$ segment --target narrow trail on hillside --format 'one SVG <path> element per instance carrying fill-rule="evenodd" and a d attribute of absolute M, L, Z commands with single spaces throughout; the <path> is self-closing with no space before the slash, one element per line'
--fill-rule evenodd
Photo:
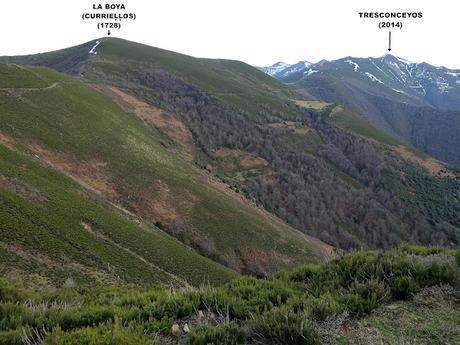
<path fill-rule="evenodd" d="M 0 88 L 0 91 L 36 91 L 49 90 L 57 87 L 60 83 L 61 82 L 57 81 L 50 85 L 45 87 L 29 88 Z"/>

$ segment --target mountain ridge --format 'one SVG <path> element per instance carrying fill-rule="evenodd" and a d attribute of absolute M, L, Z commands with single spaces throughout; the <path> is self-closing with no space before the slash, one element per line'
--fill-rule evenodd
<path fill-rule="evenodd" d="M 331 248 L 318 240 L 310 238 L 272 215 L 267 215 L 214 177 L 211 181 L 204 169 L 197 168 L 192 159 L 181 156 L 181 144 L 190 145 L 191 134 L 174 112 L 142 103 L 138 98 L 132 98 L 125 112 L 108 97 L 96 90 L 99 83 L 88 83 L 84 76 L 75 77 L 62 74 L 48 68 L 6 64 L 0 64 L 0 96 L 2 100 L 0 130 L 3 145 L 9 145 L 19 151 L 29 153 L 49 168 L 69 177 L 80 185 L 94 189 L 97 199 L 104 199 L 111 208 L 121 209 L 136 216 L 131 222 L 136 222 L 140 219 L 167 236 L 171 236 L 195 250 L 197 264 L 203 258 L 197 252 L 213 259 L 211 266 L 201 265 L 212 274 L 215 266 L 216 277 L 209 277 L 211 282 L 221 282 L 235 273 L 213 262 L 218 261 L 238 271 L 247 271 L 256 274 L 268 274 L 279 268 L 310 260 L 321 261 L 334 254 Z M 89 55 L 94 46 L 94 40 L 68 52 L 63 51 L 46 56 L 28 57 L 35 64 L 49 63 L 52 67 L 66 70 L 72 76 L 75 64 L 81 66 L 73 54 L 84 58 L 85 62 L 101 56 L 102 43 L 87 60 L 82 51 Z M 88 228 L 89 237 L 98 235 L 94 219 L 82 219 L 71 225 L 81 232 Z M 15 191 L 12 179 L 23 180 L 16 169 L 9 174 L 3 168 L 0 174 L 9 177 L 0 190 L 7 187 Z M 213 61 L 213 68 L 220 68 L 221 64 L 230 64 L 229 69 L 246 68 L 243 64 L 236 65 L 227 61 Z M 207 273 L 195 274 L 194 284 L 204 282 Z M 110 237 L 104 232 L 95 243 L 108 241 Z M 160 260 L 173 261 L 175 253 L 171 253 Z M 218 74 L 209 68 L 204 71 L 216 79 Z M 202 62 L 193 60 L 193 66 L 202 67 Z M 39 252 L 44 250 L 32 245 L 30 250 Z M 239 85 L 229 81 L 228 88 L 235 88 Z M 133 104 L 145 112 L 129 108 Z M 30 188 L 40 190 L 40 186 L 32 184 Z M 245 164 L 254 164 L 252 156 Z M 189 271 L 184 273 L 185 278 L 190 279 Z M 126 94 L 118 92 L 121 97 L 128 99 Z M 122 246 L 119 237 L 114 243 Z M 8 236 L 3 239 L 11 244 Z M 188 264 L 181 268 L 188 271 Z M 90 63 L 82 71 L 86 73 Z M 249 75 L 248 83 L 254 82 Z M 14 225 L 6 223 L 7 228 Z M 14 254 L 7 250 L 8 256 Z"/>
<path fill-rule="evenodd" d="M 281 267 L 294 265 L 302 261 L 322 261 L 334 256 L 332 248 L 323 242 L 346 250 L 360 247 L 387 248 L 403 242 L 456 244 L 458 221 L 455 216 L 456 172 L 440 164 L 434 173 L 425 166 L 426 162 L 406 146 L 336 105 L 310 102 L 293 88 L 242 62 L 222 59 L 200 59 L 124 40 L 103 38 L 97 46 L 95 40 L 71 49 L 35 56 L 8 58 L 8 62 L 22 65 L 14 67 L 13 80 L 31 65 L 42 65 L 72 73 L 84 64 L 78 77 L 59 76 L 72 80 L 48 91 L 73 94 L 75 81 L 79 80 L 78 88 L 86 91 L 84 97 L 74 96 L 74 102 L 57 105 L 65 110 L 68 105 L 89 107 L 101 90 L 118 105 L 112 117 L 105 106 L 99 110 L 62 112 L 50 107 L 60 99 L 48 98 L 49 104 L 28 94 L 12 98 L 19 90 L 5 90 L 5 98 L 29 116 L 20 116 L 13 108 L 1 123 L 1 131 L 25 141 L 35 138 L 45 149 L 38 152 L 72 172 L 66 159 L 74 155 L 110 172 L 107 187 L 113 187 L 115 198 L 111 200 L 212 259 L 240 271 L 264 276 Z M 25 123 L 35 111 L 41 127 Z M 258 213 L 258 209 L 279 217 L 276 223 Z M 398 151 L 398 145 L 403 146 L 405 156 L 416 155 L 407 160 Z M 234 197 L 245 199 L 245 204 L 235 204 Z M 120 136 L 110 135 L 109 128 L 120 131 Z M 206 178 L 218 183 L 220 190 L 216 190 Z M 52 71 L 39 66 L 40 73 L 48 74 Z M 38 104 L 49 113 L 34 110 Z M 128 127 L 119 126 L 127 120 Z"/>
<path fill-rule="evenodd" d="M 364 58 L 346 57 L 341 59 L 314 64 L 308 68 L 277 78 L 285 83 L 313 98 L 344 105 L 394 136 L 437 158 L 455 166 L 460 165 L 460 156 L 450 149 L 458 144 L 454 139 L 446 139 L 458 136 L 460 129 L 460 70 L 456 70 L 433 66 L 427 63 L 417 63 L 387 54 L 378 58 Z M 282 70 L 276 76 L 283 75 Z"/>

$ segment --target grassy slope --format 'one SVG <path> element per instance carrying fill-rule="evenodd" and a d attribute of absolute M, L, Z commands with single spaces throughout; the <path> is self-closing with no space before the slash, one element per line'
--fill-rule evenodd
<path fill-rule="evenodd" d="M 233 272 L 201 256 L 155 228 L 143 229 L 122 217 L 83 196 L 80 188 L 75 182 L 59 173 L 42 166 L 0 145 L 0 176 L 33 188 L 47 201 L 39 203 L 29 199 L 24 193 L 15 193 L 13 188 L 0 189 L 0 270 L 2 274 L 25 273 L 28 281 L 47 281 L 53 284 L 61 285 L 68 277 L 79 283 L 130 283 L 143 284 L 164 283 L 182 286 L 184 281 L 197 285 L 209 281 L 213 283 L 222 283 L 235 276 Z M 90 225 L 92 229 L 86 231 L 82 223 Z"/>
<path fill-rule="evenodd" d="M 285 85 L 252 67 L 242 62 L 229 60 L 201 59 L 124 40 L 112 38 L 103 38 L 97 49 L 98 55 L 93 56 L 84 76 L 90 80 L 94 80 L 93 72 L 102 70 L 107 73 L 134 70 L 144 67 L 151 68 L 162 68 L 211 93 L 224 102 L 232 106 L 236 109 L 245 111 L 255 116 L 259 114 L 261 104 L 269 105 L 272 110 L 290 111 L 283 106 L 289 96 L 293 97 L 293 91 Z"/>
<path fill-rule="evenodd" d="M 359 321 L 343 333 L 342 344 L 357 344 L 369 345 L 378 343 L 392 345 L 410 344 L 431 345 L 457 344 L 460 340 L 460 309 L 455 299 L 455 293 L 451 293 L 446 287 L 428 289 L 415 296 L 414 300 L 396 302 L 379 308 L 370 315 Z"/>
<path fill-rule="evenodd" d="M 55 51 L 37 54 L 26 55 L 20 56 L 0 56 L 0 63 L 15 63 L 23 65 L 27 65 L 54 66 L 59 65 L 63 60 L 72 61 L 76 55 L 80 55 L 84 52 L 88 52 L 94 45 L 94 42 L 86 42 L 86 43 Z"/>
<path fill-rule="evenodd" d="M 95 160 L 106 163 L 105 172 L 117 195 L 112 199 L 128 204 L 134 198 L 160 181 L 169 187 L 169 194 L 187 226 L 187 231 L 194 231 L 202 242 L 212 242 L 218 254 L 233 257 L 240 250 L 256 250 L 270 255 L 266 265 L 269 270 L 285 265 L 290 265 L 306 261 L 323 260 L 324 254 L 316 242 L 311 242 L 298 232 L 280 222 L 274 221 L 252 208 L 219 191 L 208 183 L 205 178 L 188 163 L 175 156 L 166 148 L 170 144 L 160 132 L 147 127 L 137 118 L 120 110 L 115 103 L 77 80 L 43 68 L 30 70 L 31 75 L 37 75 L 49 85 L 57 82 L 57 87 L 46 89 L 6 91 L 0 89 L 1 132 L 21 142 L 38 144 L 50 151 L 70 154 L 79 162 L 88 162 Z M 0 69 L 11 69 L 3 64 Z M 277 260 L 279 254 L 284 260 Z M 154 193 L 149 196 L 155 198 Z"/>
<path fill-rule="evenodd" d="M 345 129 L 369 139 L 372 139 L 384 144 L 393 145 L 407 145 L 393 137 L 382 130 L 377 128 L 365 119 L 349 110 L 341 106 L 337 106 L 331 103 L 319 101 L 306 101 L 296 100 L 296 103 L 300 106 L 318 111 L 323 111 L 329 121 L 330 121 Z"/>

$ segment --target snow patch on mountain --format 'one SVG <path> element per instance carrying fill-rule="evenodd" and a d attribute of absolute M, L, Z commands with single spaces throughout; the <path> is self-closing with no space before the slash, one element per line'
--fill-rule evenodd
<path fill-rule="evenodd" d="M 440 77 L 438 81 L 436 83 L 437 87 L 441 93 L 445 93 L 449 91 L 448 90 L 453 88 L 453 87 L 449 85 L 449 84 L 444 78 Z"/>
<path fill-rule="evenodd" d="M 271 66 L 265 67 L 258 67 L 258 69 L 274 77 L 286 77 L 291 74 L 304 71 L 307 68 L 313 64 L 307 61 L 300 61 L 294 64 L 290 64 L 280 61 Z"/>
<path fill-rule="evenodd" d="M 281 61 L 267 67 L 264 67 L 258 68 L 262 71 L 269 75 L 273 76 L 278 73 L 292 65 L 289 64 Z"/>
<path fill-rule="evenodd" d="M 381 72 L 386 76 L 386 77 L 391 78 L 387 73 L 376 64 L 375 63 L 373 60 L 371 60 L 372 64 Z"/>
<path fill-rule="evenodd" d="M 319 72 L 318 70 L 314 70 L 311 68 L 303 72 L 304 75 L 310 76 L 312 74 Z"/>
<path fill-rule="evenodd" d="M 354 68 L 354 72 L 357 72 L 359 68 L 359 65 L 355 62 L 349 59 L 344 61 L 346 62 L 353 66 Z"/>
<path fill-rule="evenodd" d="M 377 82 L 381 84 L 385 84 L 383 82 L 372 74 L 368 72 L 365 72 L 365 76 L 366 74 L 373 82 Z"/>
<path fill-rule="evenodd" d="M 415 62 L 410 61 L 399 57 L 395 56 L 396 59 L 405 64 L 414 64 Z"/>
<path fill-rule="evenodd" d="M 89 54 L 95 54 L 96 56 L 97 52 L 95 50 L 100 43 L 100 41 L 96 41 L 96 43 L 89 52 Z"/>
<path fill-rule="evenodd" d="M 403 94 L 407 95 L 407 93 L 401 90 L 400 90 L 393 88 L 392 89 L 393 91 Z"/>

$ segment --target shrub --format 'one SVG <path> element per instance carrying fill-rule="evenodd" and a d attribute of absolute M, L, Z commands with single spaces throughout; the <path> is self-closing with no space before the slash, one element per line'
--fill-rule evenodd
<path fill-rule="evenodd" d="M 1 332 L 0 330 L 0 345 L 21 345 L 23 344 L 22 339 L 22 334 L 20 330 L 9 330 L 11 331 Z"/>
<path fill-rule="evenodd" d="M 453 285 L 458 278 L 459 272 L 458 268 L 452 264 L 452 257 L 445 256 L 444 260 L 438 257 L 429 257 L 427 260 L 417 264 L 418 268 L 416 273 L 415 278 L 420 286 L 423 287 L 435 285 L 440 284 L 448 284 Z"/>
<path fill-rule="evenodd" d="M 320 265 L 306 265 L 289 272 L 281 272 L 273 279 L 262 280 L 251 277 L 241 277 L 219 287 L 190 288 L 172 291 L 163 287 L 146 291 L 132 288 L 106 288 L 83 286 L 73 289 L 57 289 L 40 291 L 28 290 L 15 290 L 6 280 L 0 280 L 0 291 L 4 299 L 0 303 L 0 344 L 22 344 L 20 331 L 24 328 L 35 343 L 52 330 L 44 344 L 88 344 L 147 344 L 146 338 L 150 337 L 150 344 L 171 344 L 171 326 L 187 318 L 194 327 L 188 336 L 181 338 L 181 344 L 197 345 L 204 344 L 242 344 L 246 339 L 256 344 L 271 344 L 284 345 L 331 343 L 337 336 L 340 325 L 348 311 L 355 316 L 363 316 L 388 300 L 405 299 L 422 289 L 431 296 L 431 304 L 445 294 L 450 295 L 448 303 L 453 303 L 454 297 L 450 291 L 440 287 L 449 285 L 458 290 L 460 277 L 459 272 L 460 250 L 450 250 L 436 254 L 431 249 L 426 251 L 427 255 L 409 254 L 400 250 L 387 252 L 374 251 L 352 253 Z M 423 253 L 422 247 L 416 247 L 419 253 Z M 425 289 L 431 285 L 439 288 Z"/>
<path fill-rule="evenodd" d="M 291 285 L 285 282 L 276 280 L 262 280 L 251 277 L 242 277 L 231 282 L 219 289 L 209 289 L 201 293 L 202 303 L 201 308 L 210 308 L 219 313 L 228 313 L 231 318 L 248 318 L 251 314 L 260 313 L 287 302 L 287 300 L 300 292 L 295 290 Z"/>
<path fill-rule="evenodd" d="M 428 247 L 415 245 L 405 244 L 399 247 L 399 250 L 404 253 L 417 255 L 424 256 L 432 255 L 436 254 L 445 253 L 449 250 L 448 249 L 443 247 L 438 246 L 434 246 Z"/>
<path fill-rule="evenodd" d="M 111 345 L 115 344 L 132 345 L 152 345 L 152 340 L 142 334 L 141 329 L 133 327 L 125 329 L 123 329 L 116 321 L 115 324 L 106 324 L 93 327 L 88 327 L 69 332 L 65 332 L 58 327 L 49 335 L 43 343 L 43 345 Z"/>
<path fill-rule="evenodd" d="M 321 266 L 313 264 L 307 264 L 305 265 L 300 267 L 290 272 L 286 275 L 283 275 L 281 272 L 276 275 L 275 278 L 286 279 L 286 278 L 294 282 L 307 282 L 311 280 L 320 270 Z"/>
<path fill-rule="evenodd" d="M 345 308 L 345 305 L 340 303 L 337 299 L 337 297 L 328 293 L 323 295 L 319 298 L 313 297 L 308 298 L 306 302 L 305 308 L 315 320 L 322 321 L 331 316 L 343 312 Z"/>
<path fill-rule="evenodd" d="M 10 330 L 14 329 L 19 328 L 23 325 L 28 325 L 34 327 L 39 323 L 37 315 L 23 306 L 24 305 L 9 303 L 0 304 L 0 330 Z"/>
<path fill-rule="evenodd" d="M 13 285 L 5 279 L 1 278 L 0 279 L 0 302 L 3 302 L 22 301 L 27 298 L 25 292 L 21 289 L 20 288 Z"/>
<path fill-rule="evenodd" d="M 113 321 L 115 317 L 115 314 L 113 309 L 106 307 L 93 306 L 95 307 L 86 307 L 81 310 L 77 311 L 73 310 L 69 310 L 63 313 L 56 321 L 60 326 L 63 330 L 68 330 L 76 328 L 88 326 L 92 326 L 109 321 Z"/>
<path fill-rule="evenodd" d="M 381 304 L 388 296 L 388 292 L 383 282 L 378 280 L 372 279 L 372 280 L 361 282 L 355 281 L 347 292 L 337 298 L 339 302 L 345 305 L 347 310 L 359 316 L 366 314 Z"/>
<path fill-rule="evenodd" d="M 187 339 L 187 343 L 191 345 L 234 345 L 243 344 L 246 337 L 244 332 L 239 328 L 236 325 L 231 324 L 227 325 L 220 325 L 216 327 L 205 326 L 191 332 Z"/>
<path fill-rule="evenodd" d="M 177 319 L 192 315 L 198 308 L 200 303 L 200 295 L 198 290 L 186 290 L 184 291 L 174 292 L 164 296 L 159 297 L 157 301 L 156 300 L 148 310 L 148 314 L 158 319 L 164 318 Z"/>
<path fill-rule="evenodd" d="M 276 345 L 313 345 L 320 344 L 321 338 L 319 331 L 315 324 L 306 313 L 296 313 L 284 306 L 279 308 L 275 308 L 261 315 L 254 318 L 249 325 L 249 333 L 252 339 L 258 344 L 262 344 L 267 345 L 271 344 Z"/>
<path fill-rule="evenodd" d="M 412 277 L 408 276 L 404 276 L 400 277 L 396 277 L 393 282 L 391 289 L 392 294 L 395 299 L 405 299 L 409 298 L 413 294 L 419 291 L 420 287 L 416 281 Z"/>

